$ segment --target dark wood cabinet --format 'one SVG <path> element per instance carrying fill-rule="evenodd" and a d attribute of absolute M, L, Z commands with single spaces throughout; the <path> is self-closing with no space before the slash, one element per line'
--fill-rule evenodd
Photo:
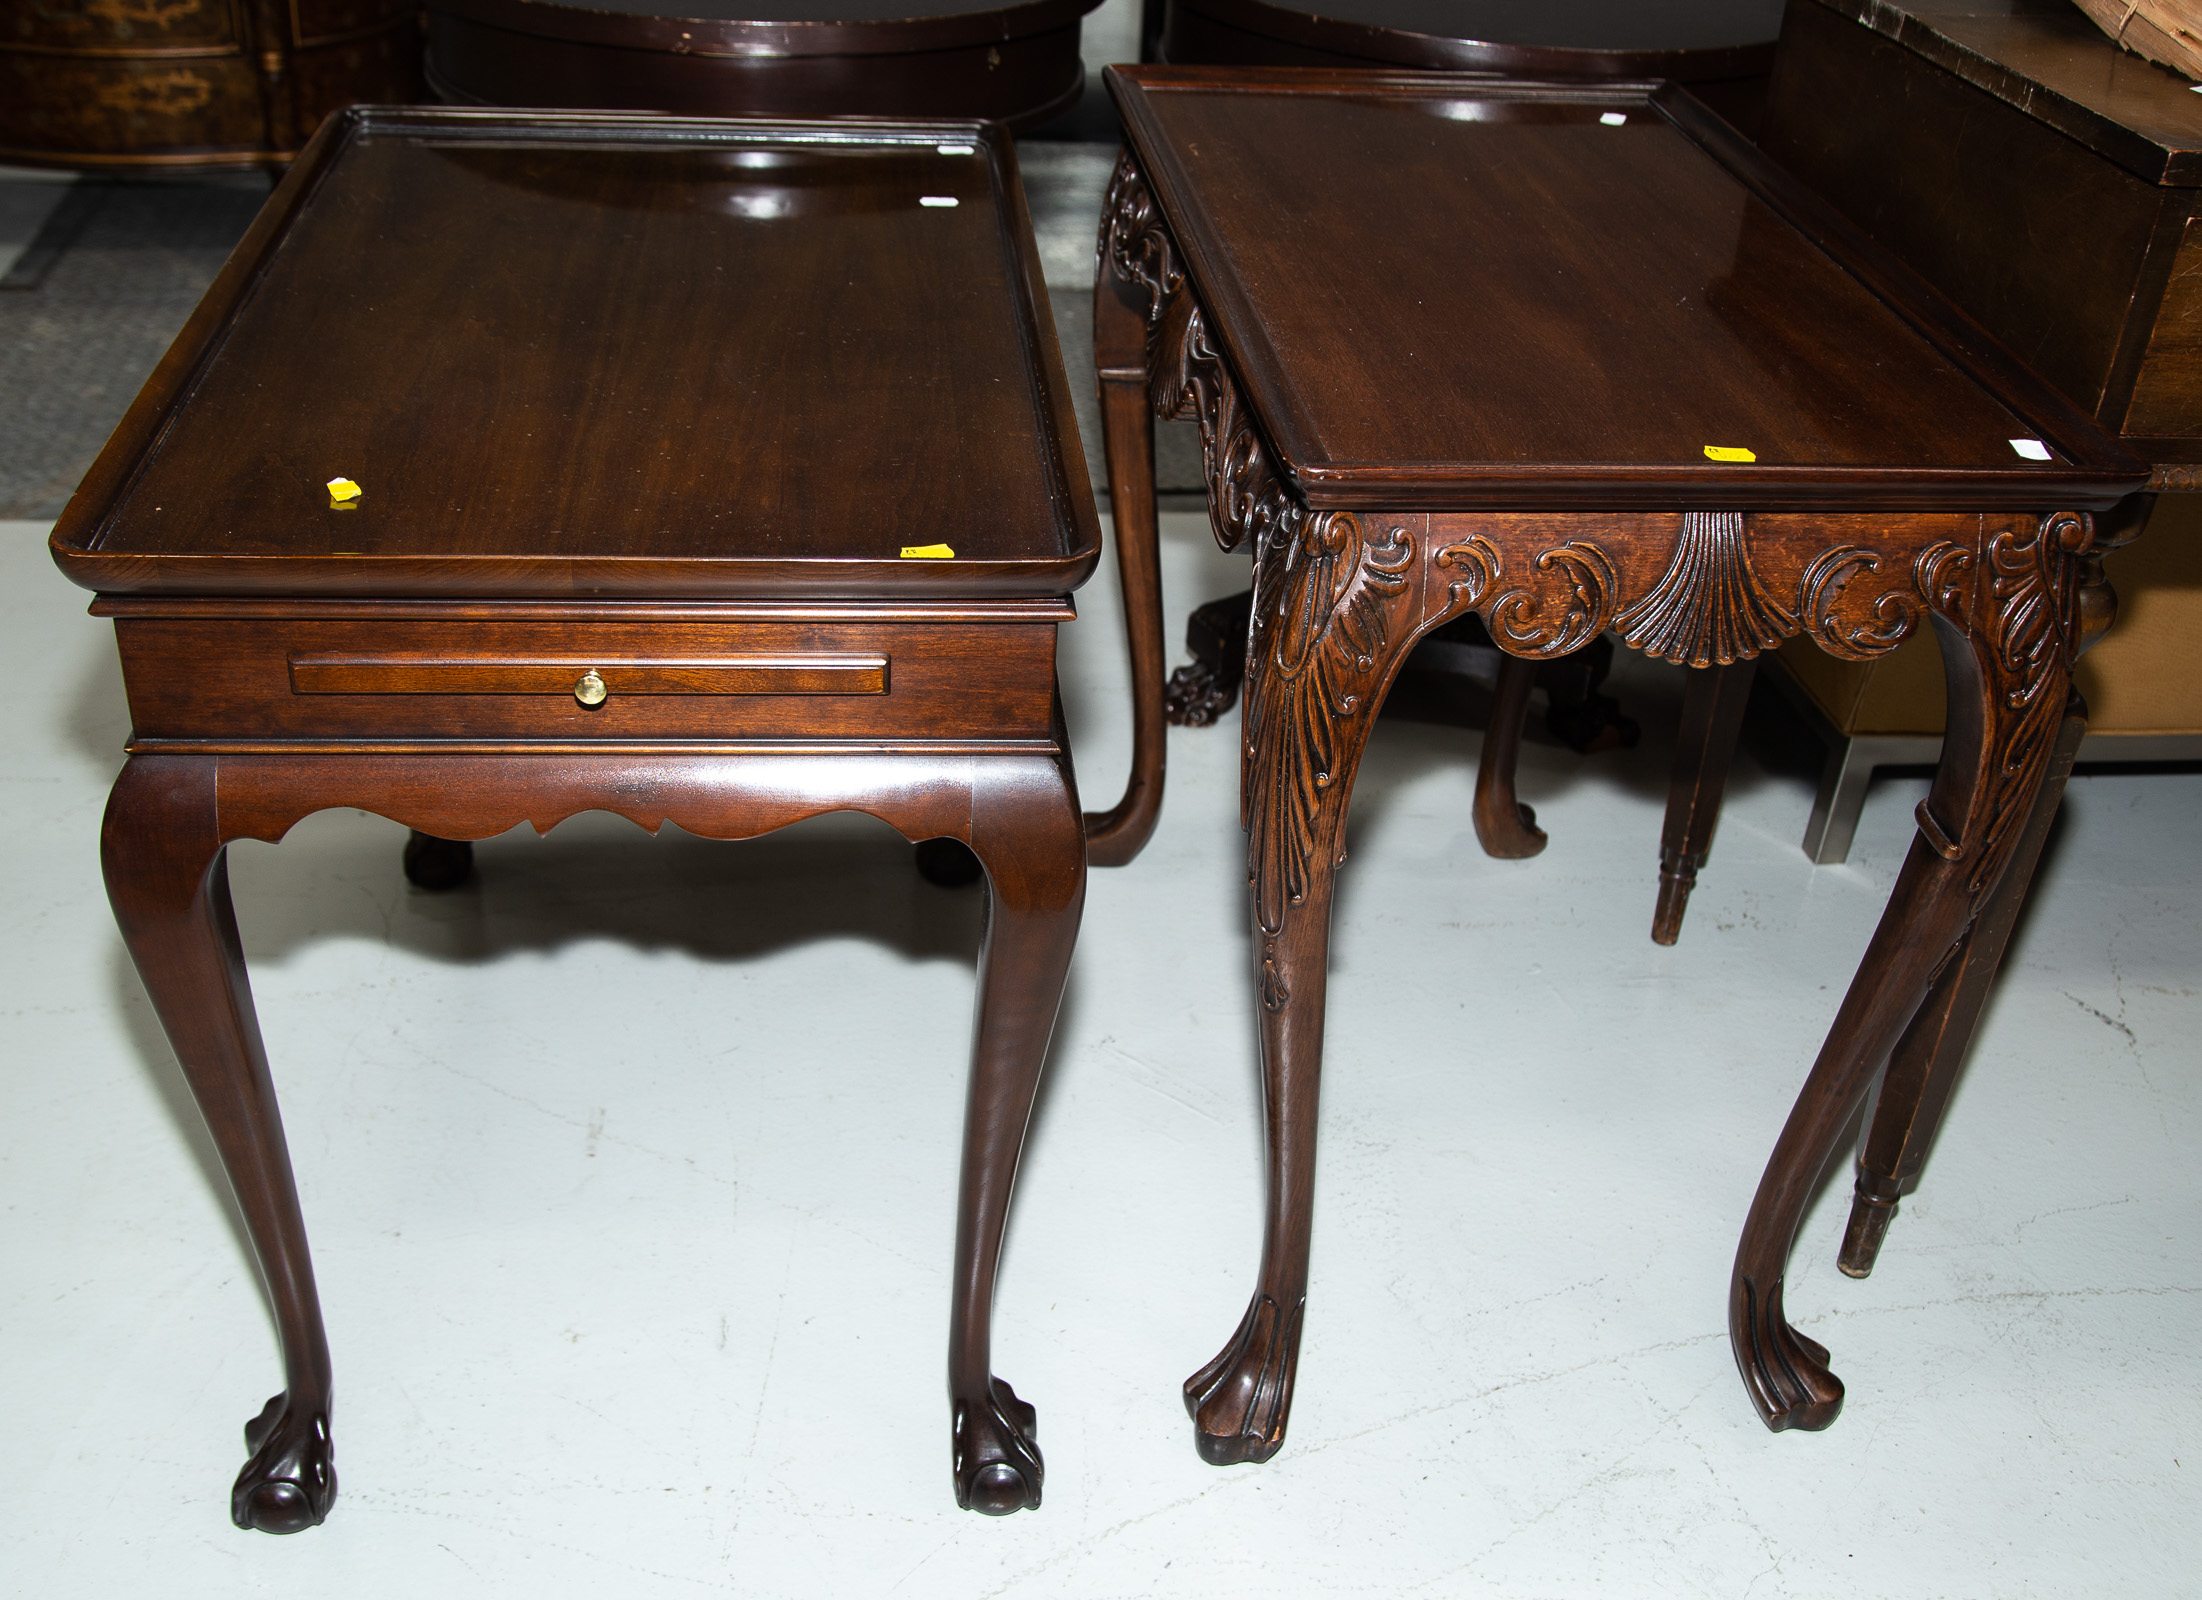
<path fill-rule="evenodd" d="M 2191 487 L 2202 458 L 2202 101 L 2178 75 L 2114 46 L 2067 0 L 1979 0 L 1902 10 L 1870 0 L 1792 0 L 1759 141 L 1766 152 L 1921 274 L 2157 468 L 2155 487 Z"/>
<path fill-rule="evenodd" d="M 328 113 L 355 102 L 410 102 L 420 91 L 418 7 L 398 0 L 23 0 L 0 22 L 0 162 L 109 170 L 232 168 L 287 164 Z"/>

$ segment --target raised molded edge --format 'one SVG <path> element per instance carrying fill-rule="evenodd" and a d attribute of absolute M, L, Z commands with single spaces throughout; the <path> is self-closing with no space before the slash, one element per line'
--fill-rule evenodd
<path fill-rule="evenodd" d="M 1098 517 L 1011 139 L 1000 124 L 971 119 L 713 119 L 620 112 L 523 112 L 462 108 L 354 106 L 327 119 L 259 214 L 118 425 L 56 523 L 48 545 L 58 567 L 74 582 L 104 594 L 150 594 L 613 599 L 625 596 L 667 598 L 1018 598 L 1067 594 L 1091 575 L 1102 547 Z M 1032 379 L 1061 552 L 1031 559 L 939 562 L 475 555 L 327 556 L 162 555 L 102 550 L 111 521 L 262 273 L 348 146 L 367 136 L 607 145 L 776 143 L 974 145 L 987 151 L 1011 270 L 1007 273 Z"/>
<path fill-rule="evenodd" d="M 2006 510 L 2103 509 L 2146 485 L 2149 469 L 1945 297 L 1764 156 L 1717 116 L 1673 83 L 1465 80 L 1461 75 L 1282 68 L 1172 67 L 1108 67 L 1104 76 L 1143 174 L 1168 220 L 1200 303 L 1213 313 L 1209 329 L 1231 364 L 1271 458 L 1309 509 L 1478 509 Z M 1658 115 L 1695 144 L 2056 450 L 2056 463 L 1961 469 L 1848 466 L 1732 465 L 1708 474 L 1701 465 L 1662 465 L 1353 462 L 1324 459 L 1292 425 L 1296 406 L 1260 336 L 1259 320 L 1227 264 L 1227 253 L 1190 197 L 1195 190 L 1147 99 L 1167 93 L 1336 95 L 1568 103 Z"/>

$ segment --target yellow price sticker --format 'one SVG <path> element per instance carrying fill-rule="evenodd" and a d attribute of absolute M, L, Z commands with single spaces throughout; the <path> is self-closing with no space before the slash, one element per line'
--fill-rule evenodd
<path fill-rule="evenodd" d="M 945 542 L 926 545 L 901 547 L 899 556 L 903 559 L 953 559 L 955 552 Z"/>
<path fill-rule="evenodd" d="M 338 477 L 327 481 L 326 488 L 332 503 L 343 504 L 358 499 L 363 493 L 361 486 L 350 478 Z"/>
<path fill-rule="evenodd" d="M 1703 449 L 1703 453 L 1709 459 L 1718 462 L 1750 463 L 1756 460 L 1755 452 L 1749 448 L 1707 445 Z"/>

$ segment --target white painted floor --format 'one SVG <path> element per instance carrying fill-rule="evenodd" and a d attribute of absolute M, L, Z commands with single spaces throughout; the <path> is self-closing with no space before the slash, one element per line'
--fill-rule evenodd
<path fill-rule="evenodd" d="M 1794 1320 L 1833 1349 L 1849 1407 L 1827 1434 L 1768 1435 L 1739 1388 L 1722 1331 L 1729 1258 L 1755 1179 L 1892 881 L 1920 783 L 1876 789 L 1849 866 L 1813 869 L 1798 850 L 1809 794 L 1745 765 L 1679 948 L 1647 940 L 1676 675 L 1634 663 L 1621 689 L 1647 735 L 1632 755 L 1527 750 L 1523 785 L 1554 840 L 1535 862 L 1485 860 L 1468 825 L 1474 735 L 1387 723 L 1363 770 L 1336 934 L 1313 1289 L 1290 1439 L 1271 1465 L 1215 1470 L 1196 1459 L 1177 1386 L 1230 1335 L 1252 1284 L 1261 1189 L 1232 729 L 1174 733 L 1163 827 L 1132 868 L 1098 872 L 1023 1180 L 999 1300 L 997 1369 L 1038 1406 L 1049 1473 L 1043 1509 L 996 1523 L 953 1508 L 943 1370 L 953 1190 L 978 901 L 926 887 L 879 824 L 832 820 L 743 846 L 648 835 L 601 817 L 483 845 L 477 885 L 438 899 L 404 885 L 393 824 L 347 811 L 233 853 L 236 894 L 333 1334 L 341 1495 L 328 1525 L 287 1541 L 234 1531 L 225 1512 L 243 1424 L 279 1383 L 269 1318 L 193 1112 L 103 905 L 94 841 L 127 722 L 108 631 L 48 565 L 36 525 L 0 525 L 7 971 L 0 997 L 0 1588 L 32 1596 L 1166 1596 L 1261 1595 L 2172 1596 L 2202 1585 L 2202 917 L 2202 776 L 2081 777 L 1937 1156 L 1867 1283 L 1834 1271 L 1847 1174 L 1807 1220 L 1788 1294 Z M 1127 750 L 1114 590 L 1104 574 L 1064 637 L 1065 687 L 1090 805 L 1113 800 Z M 1191 515 L 1166 526 L 1170 615 L 1244 581 Z"/>

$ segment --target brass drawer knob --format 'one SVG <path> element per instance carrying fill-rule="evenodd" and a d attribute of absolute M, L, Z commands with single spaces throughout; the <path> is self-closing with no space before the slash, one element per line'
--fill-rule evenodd
<path fill-rule="evenodd" d="M 592 669 L 583 674 L 574 685 L 573 695 L 580 704 L 587 707 L 594 707 L 603 703 L 609 696 L 608 686 L 596 670 Z"/>

